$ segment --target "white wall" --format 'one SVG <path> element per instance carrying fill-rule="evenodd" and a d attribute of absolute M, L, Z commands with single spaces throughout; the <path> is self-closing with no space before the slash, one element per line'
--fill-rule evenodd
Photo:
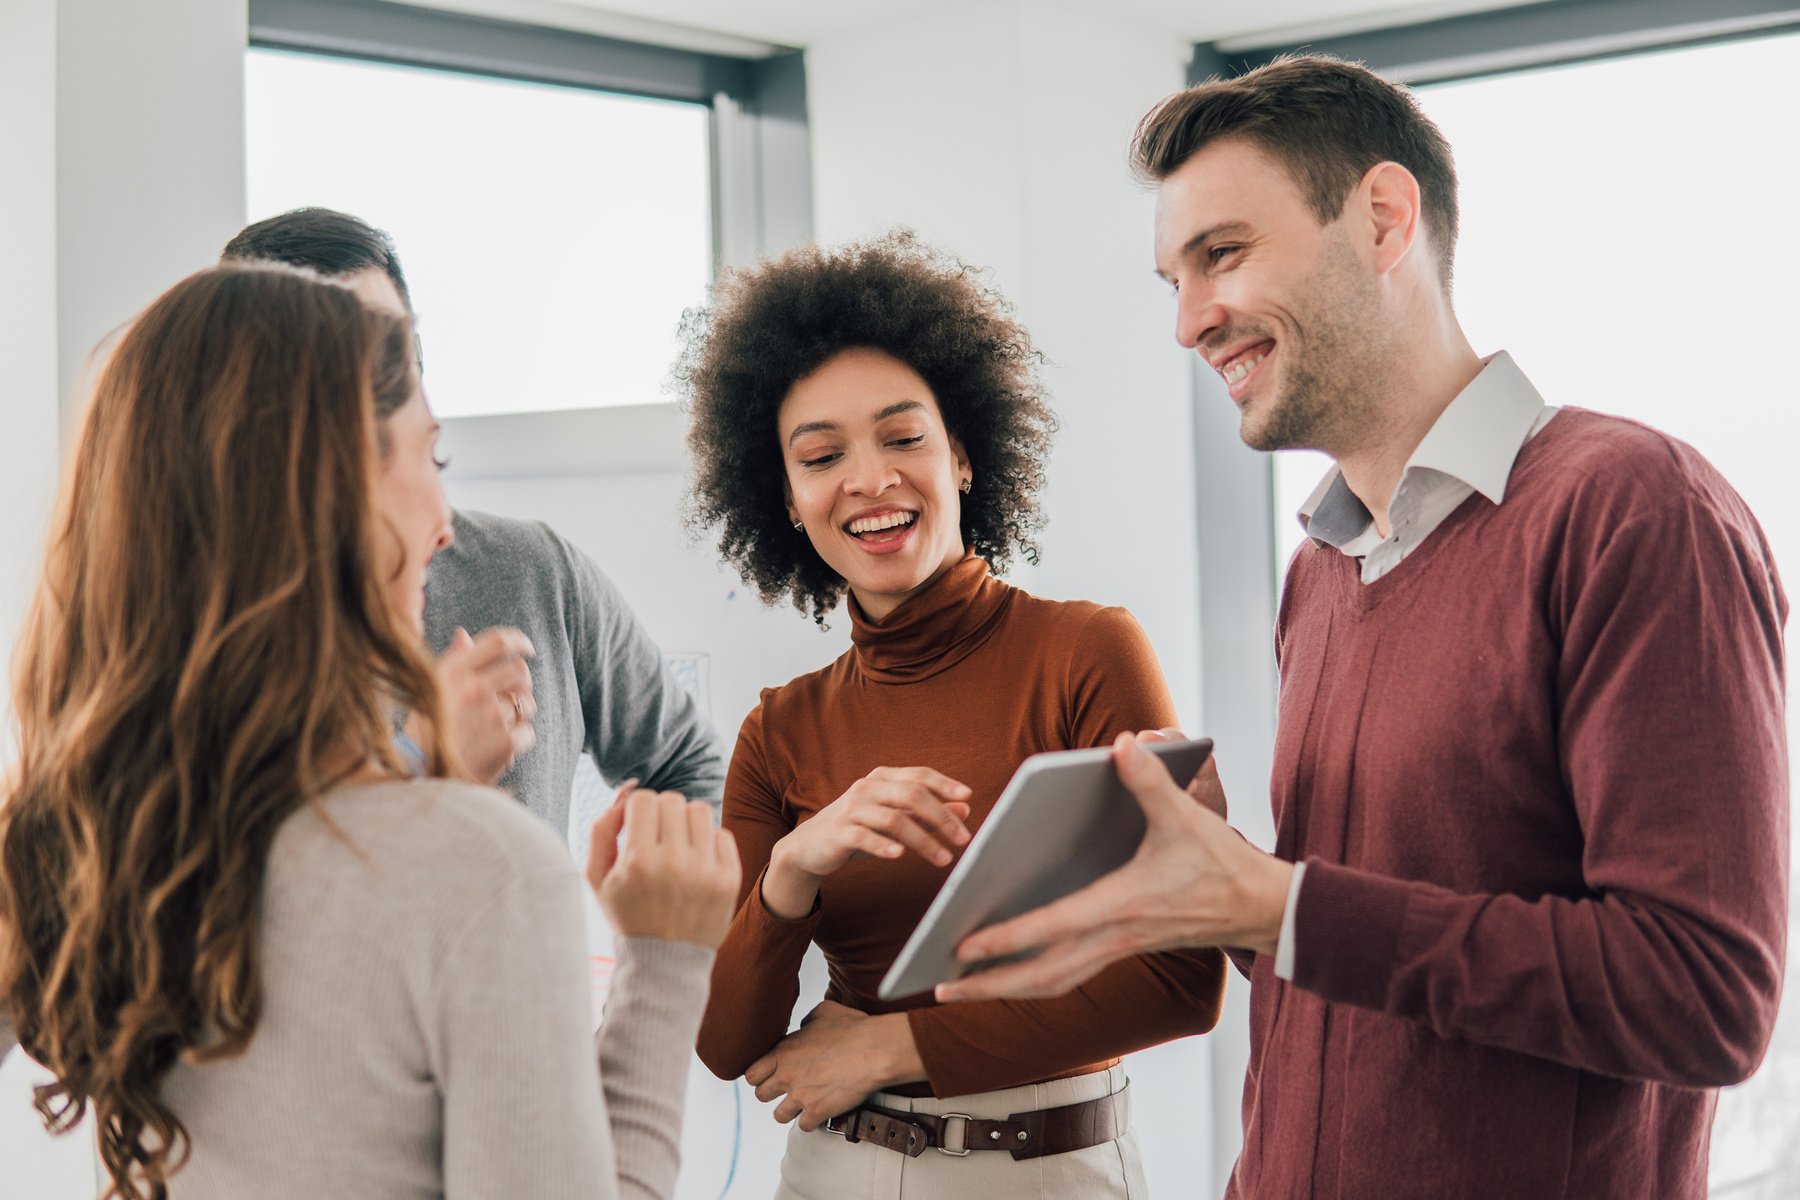
<path fill-rule="evenodd" d="M 9 0 L 0 7 L 0 164 L 0 266 L 0 400 L 0 514 L 0 649 L 0 679 L 4 679 L 16 631 L 27 600 L 57 462 L 57 399 L 58 395 L 56 235 L 55 0 Z M 12 734 L 10 719 L 0 737 L 0 762 Z"/>
<path fill-rule="evenodd" d="M 0 672 L 6 668 L 33 576 L 57 458 L 57 395 L 55 229 L 55 0 L 6 0 L 0 7 L 0 164 L 0 321 L 0 467 L 0 650 Z M 9 1194 L 62 1197 L 94 1194 L 90 1144 L 80 1136 L 53 1141 L 43 1134 L 30 1107 L 30 1087 L 48 1078 L 35 1064 L 15 1052 L 0 1068 L 0 1156 Z M 11 760 L 13 732 L 9 703 L 0 702 L 7 719 L 0 735 L 0 766 Z"/>
<path fill-rule="evenodd" d="M 900 224 L 992 271 L 994 282 L 1016 301 L 1023 299 L 1027 253 L 1021 218 L 1026 150 L 1021 134 L 1022 35 L 1020 6 L 1008 0 L 988 0 L 843 34 L 809 46 L 806 55 L 809 119 L 813 151 L 815 235 L 824 243 L 864 237 Z"/>
<path fill-rule="evenodd" d="M 246 0 L 160 0 L 154 5 L 101 0 L 7 0 L 0 8 L 0 247 L 0 429 L 0 565 L 0 663 L 8 655 L 35 569 L 58 466 L 60 426 L 70 425 L 83 397 L 84 369 L 96 344 L 178 278 L 208 263 L 243 220 L 242 52 L 247 38 Z"/>
<path fill-rule="evenodd" d="M 1178 37 L 1056 3 L 994 0 L 947 9 L 823 41 L 807 50 L 817 236 L 827 242 L 870 236 L 902 223 L 981 268 L 1013 302 L 1049 363 L 1045 372 L 1062 426 L 1052 462 L 1041 568 L 1015 572 L 1015 581 L 1043 595 L 1123 604 L 1137 614 L 1158 650 L 1185 724 L 1199 726 L 1199 621 L 1191 453 L 1192 425 L 1186 363 L 1171 340 L 1172 310 L 1151 269 L 1151 197 L 1130 181 L 1125 166 L 1129 134 L 1148 106 L 1183 85 L 1186 50 Z"/>
<path fill-rule="evenodd" d="M 84 363 L 94 344 L 182 276 L 208 263 L 243 221 L 242 55 L 247 36 L 246 0 L 5 0 L 0 5 L 0 299 L 0 559 L 0 665 L 9 657 L 22 611 L 35 577 L 59 459 L 59 425 L 79 406 Z M 22 1054 L 13 1054 L 0 1071 L 0 1193 L 52 1200 L 95 1194 L 91 1143 L 83 1133 L 49 1140 L 30 1109 L 28 1087 L 43 1076 Z M 0 763 L 7 760 L 12 721 L 7 700 Z"/>
<path fill-rule="evenodd" d="M 65 397 L 78 397 L 84 359 L 98 342 L 181 277 L 216 260 L 222 245 L 244 224 L 243 53 L 248 37 L 247 0 L 157 0 L 152 4 L 99 0 L 61 0 L 57 5 L 56 158 L 59 374 Z"/>

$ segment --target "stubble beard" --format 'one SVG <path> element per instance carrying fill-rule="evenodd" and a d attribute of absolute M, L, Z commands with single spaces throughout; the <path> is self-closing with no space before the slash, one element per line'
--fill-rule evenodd
<path fill-rule="evenodd" d="M 1376 336 L 1377 296 L 1363 268 L 1347 247 L 1338 246 L 1328 255 L 1308 287 L 1309 306 L 1295 308 L 1295 336 L 1281 344 L 1281 389 L 1268 401 L 1262 421 L 1254 426 L 1246 409 L 1239 431 L 1247 446 L 1260 451 L 1312 449 L 1336 455 L 1359 429 L 1367 428 L 1378 410 L 1371 349 L 1382 340 Z"/>

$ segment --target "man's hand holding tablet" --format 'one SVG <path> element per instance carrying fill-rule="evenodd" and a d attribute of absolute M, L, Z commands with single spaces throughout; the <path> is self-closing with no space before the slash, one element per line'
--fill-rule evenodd
<path fill-rule="evenodd" d="M 939 1001 L 1042 997 L 1063 994 L 1120 959 L 1157 951 L 1196 946 L 1242 947 L 1263 954 L 1274 954 L 1294 866 L 1248 844 L 1205 800 L 1215 790 L 1221 810 L 1224 798 L 1211 763 L 1197 776 L 1192 794 L 1177 786 L 1167 770 L 1136 736 L 1120 735 L 1111 752 L 1120 778 L 1142 807 L 1147 829 L 1137 852 L 1126 865 L 1058 901 L 970 935 L 958 945 L 957 958 L 968 964 L 1035 952 L 1030 958 L 970 974 L 935 988 Z"/>

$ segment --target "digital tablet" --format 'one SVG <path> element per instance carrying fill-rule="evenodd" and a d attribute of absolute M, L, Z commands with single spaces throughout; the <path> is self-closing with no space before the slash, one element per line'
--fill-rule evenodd
<path fill-rule="evenodd" d="M 955 947 L 971 933 L 1060 899 L 1127 863 L 1140 845 L 1147 825 L 1139 804 L 1116 774 L 1109 747 L 1041 753 L 1024 760 L 883 980 L 877 993 L 884 1001 L 914 995 L 978 969 L 1001 965 L 1007 958 L 966 965 L 955 958 Z M 1180 788 L 1188 785 L 1212 752 L 1211 739 L 1146 743 L 1145 748 L 1160 759 Z"/>

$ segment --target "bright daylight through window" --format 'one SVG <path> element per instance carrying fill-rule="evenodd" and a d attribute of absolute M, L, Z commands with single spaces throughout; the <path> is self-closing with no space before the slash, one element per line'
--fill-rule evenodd
<path fill-rule="evenodd" d="M 662 386 L 677 350 L 675 331 L 681 310 L 700 302 L 712 272 L 709 110 L 701 105 L 280 51 L 252 50 L 246 60 L 248 210 L 252 221 L 309 204 L 350 212 L 392 233 L 408 275 L 425 353 L 428 392 L 438 415 L 452 417 L 651 403 L 665 399 Z"/>
<path fill-rule="evenodd" d="M 1463 234 L 1457 258 L 1455 306 L 1479 354 L 1507 349 L 1550 404 L 1582 406 L 1641 420 L 1698 447 L 1742 494 L 1763 525 L 1791 596 L 1800 595 L 1800 512 L 1792 502 L 1797 386 L 1784 357 L 1800 324 L 1793 283 L 1800 275 L 1800 229 L 1791 207 L 1800 186 L 1800 164 L 1783 139 L 1800 72 L 1800 36 L 1786 35 L 1426 87 L 1418 95 L 1454 147 L 1461 184 Z M 1774 1046 L 1757 1076 L 1721 1100 L 1713 1144 L 1712 1195 L 1723 1199 L 1789 1197 L 1800 1174 L 1800 1003 L 1789 986 Z M 1319 454 L 1296 452 L 1277 456 L 1275 514 L 1278 568 L 1283 571 L 1302 535 L 1293 514 L 1329 465 Z M 1789 704 L 1790 749 L 1794 746 L 1795 708 Z M 1701 788 L 1694 819 L 1705 820 Z"/>

